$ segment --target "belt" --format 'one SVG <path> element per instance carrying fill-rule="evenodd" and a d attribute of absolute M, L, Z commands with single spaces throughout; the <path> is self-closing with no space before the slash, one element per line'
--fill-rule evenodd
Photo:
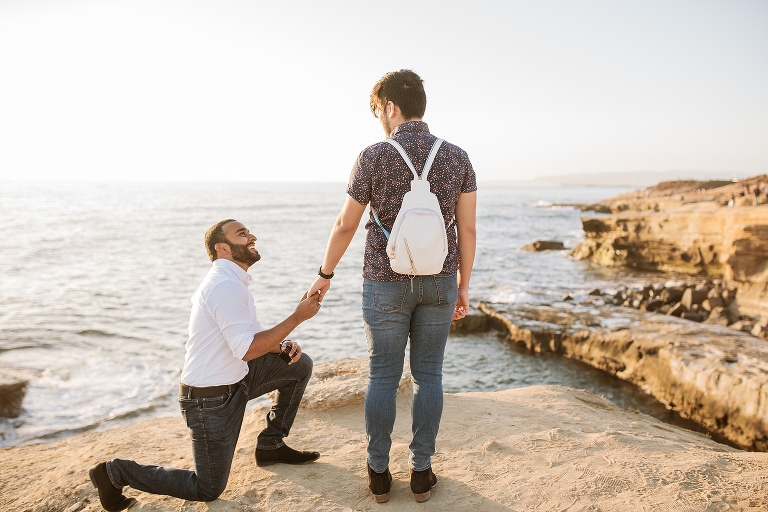
<path fill-rule="evenodd" d="M 193 387 L 180 383 L 179 387 L 180 395 L 192 398 L 203 397 L 211 397 L 221 395 L 227 393 L 231 393 L 238 383 L 228 385 L 224 385 L 207 387 Z"/>

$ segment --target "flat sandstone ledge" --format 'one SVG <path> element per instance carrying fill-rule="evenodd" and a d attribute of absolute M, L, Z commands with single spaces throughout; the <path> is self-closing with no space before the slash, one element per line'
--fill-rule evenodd
<path fill-rule="evenodd" d="M 622 410 L 605 399 L 585 391 L 555 386 L 535 386 L 491 393 L 447 394 L 437 451 L 432 463 L 440 481 L 429 501 L 419 506 L 419 511 L 476 510 L 488 511 L 537 510 L 764 510 L 768 505 L 768 454 L 740 451 L 714 442 L 702 435 L 671 426 L 645 415 Z M 220 499 L 210 503 L 193 503 L 127 489 L 126 494 L 140 501 L 131 511 L 230 511 L 253 510 L 288 511 L 372 510 L 411 511 L 416 505 L 408 486 L 407 460 L 410 437 L 410 392 L 398 399 L 398 415 L 394 430 L 391 468 L 394 478 L 389 504 L 374 504 L 366 485 L 363 404 L 349 399 L 354 380 L 359 391 L 367 385 L 364 371 L 351 372 L 354 362 L 344 361 L 341 406 L 333 407 L 336 398 L 328 393 L 337 377 L 329 376 L 321 382 L 328 407 L 303 407 L 288 441 L 298 448 L 318 449 L 323 455 L 316 464 L 257 468 L 253 456 L 256 434 L 262 428 L 265 405 L 247 413 L 227 489 Z M 96 493 L 88 480 L 87 469 L 95 462 L 118 456 L 183 468 L 193 467 L 190 443 L 181 417 L 148 420 L 108 431 L 83 434 L 50 444 L 22 446 L 0 450 L 0 510 L 63 511 L 79 503 L 79 510 L 100 510 Z M 336 362 L 317 365 L 316 374 L 332 375 Z M 357 360 L 358 368 L 367 367 L 367 359 Z"/>
<path fill-rule="evenodd" d="M 582 361 L 637 385 L 682 415 L 725 437 L 737 445 L 749 450 L 768 451 L 768 342 L 745 333 L 719 326 L 701 324 L 667 316 L 656 316 L 625 309 L 571 305 L 559 307 L 527 307 L 503 309 L 500 305 L 481 304 L 480 309 L 491 317 L 493 326 L 509 333 L 510 337 L 535 352 L 558 352 L 568 357 Z"/>

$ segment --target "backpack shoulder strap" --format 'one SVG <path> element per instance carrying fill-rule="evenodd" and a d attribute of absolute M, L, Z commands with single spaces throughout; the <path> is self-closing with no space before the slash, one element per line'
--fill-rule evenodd
<path fill-rule="evenodd" d="M 413 174 L 415 180 L 427 180 L 430 169 L 443 140 L 438 138 L 434 143 L 429 154 L 421 175 L 423 176 L 419 177 L 410 159 L 404 149 L 399 143 L 392 139 L 387 139 L 384 141 L 395 147 L 398 151 Z"/>
<path fill-rule="evenodd" d="M 384 141 L 390 144 L 398 151 L 413 174 L 415 180 L 420 179 L 417 174 L 415 169 L 410 159 L 402 146 L 398 143 L 392 139 L 387 139 Z"/>
<path fill-rule="evenodd" d="M 422 179 L 426 181 L 437 153 L 444 139 L 438 139 L 434 143 L 431 150 L 429 154 L 426 162 L 422 171 Z"/>

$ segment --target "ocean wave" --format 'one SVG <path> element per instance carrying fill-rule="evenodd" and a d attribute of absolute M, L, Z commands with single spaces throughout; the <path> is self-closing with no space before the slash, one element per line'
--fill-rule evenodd
<path fill-rule="evenodd" d="M 78 334 L 85 336 L 111 337 L 117 336 L 117 334 L 111 333 L 96 329 L 85 329 L 87 330 L 82 330 L 77 333 Z"/>

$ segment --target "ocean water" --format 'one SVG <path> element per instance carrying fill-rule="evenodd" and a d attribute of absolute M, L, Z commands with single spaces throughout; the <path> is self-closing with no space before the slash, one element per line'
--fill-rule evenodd
<path fill-rule="evenodd" d="M 268 327 L 286 318 L 312 281 L 321 262 L 330 228 L 345 199 L 344 183 L 49 183 L 1 182 L 0 195 L 0 367 L 20 368 L 33 375 L 19 418 L 0 421 L 0 446 L 47 441 L 87 430 L 108 428 L 151 416 L 177 415 L 176 392 L 184 355 L 191 296 L 210 266 L 203 244 L 203 233 L 216 221 L 232 217 L 244 222 L 256 236 L 262 259 L 250 269 L 254 279 L 251 286 L 261 323 Z M 481 183 L 478 195 L 478 249 L 470 292 L 471 302 L 546 303 L 569 292 L 586 293 L 589 289 L 641 282 L 645 278 L 568 259 L 564 252 L 530 253 L 518 248 L 539 239 L 557 239 L 572 247 L 582 236 L 580 217 L 592 215 L 552 204 L 596 201 L 627 190 L 613 188 L 544 187 Z M 451 335 L 446 355 L 445 388 L 448 392 L 490 390 L 544 383 L 591 389 L 625 406 L 665 415 L 665 408 L 635 388 L 578 363 L 560 358 L 529 355 L 491 333 L 480 335 Z M 367 355 L 360 310 L 362 283 L 361 271 L 365 230 L 363 222 L 339 266 L 320 313 L 291 334 L 317 362 Z"/>

